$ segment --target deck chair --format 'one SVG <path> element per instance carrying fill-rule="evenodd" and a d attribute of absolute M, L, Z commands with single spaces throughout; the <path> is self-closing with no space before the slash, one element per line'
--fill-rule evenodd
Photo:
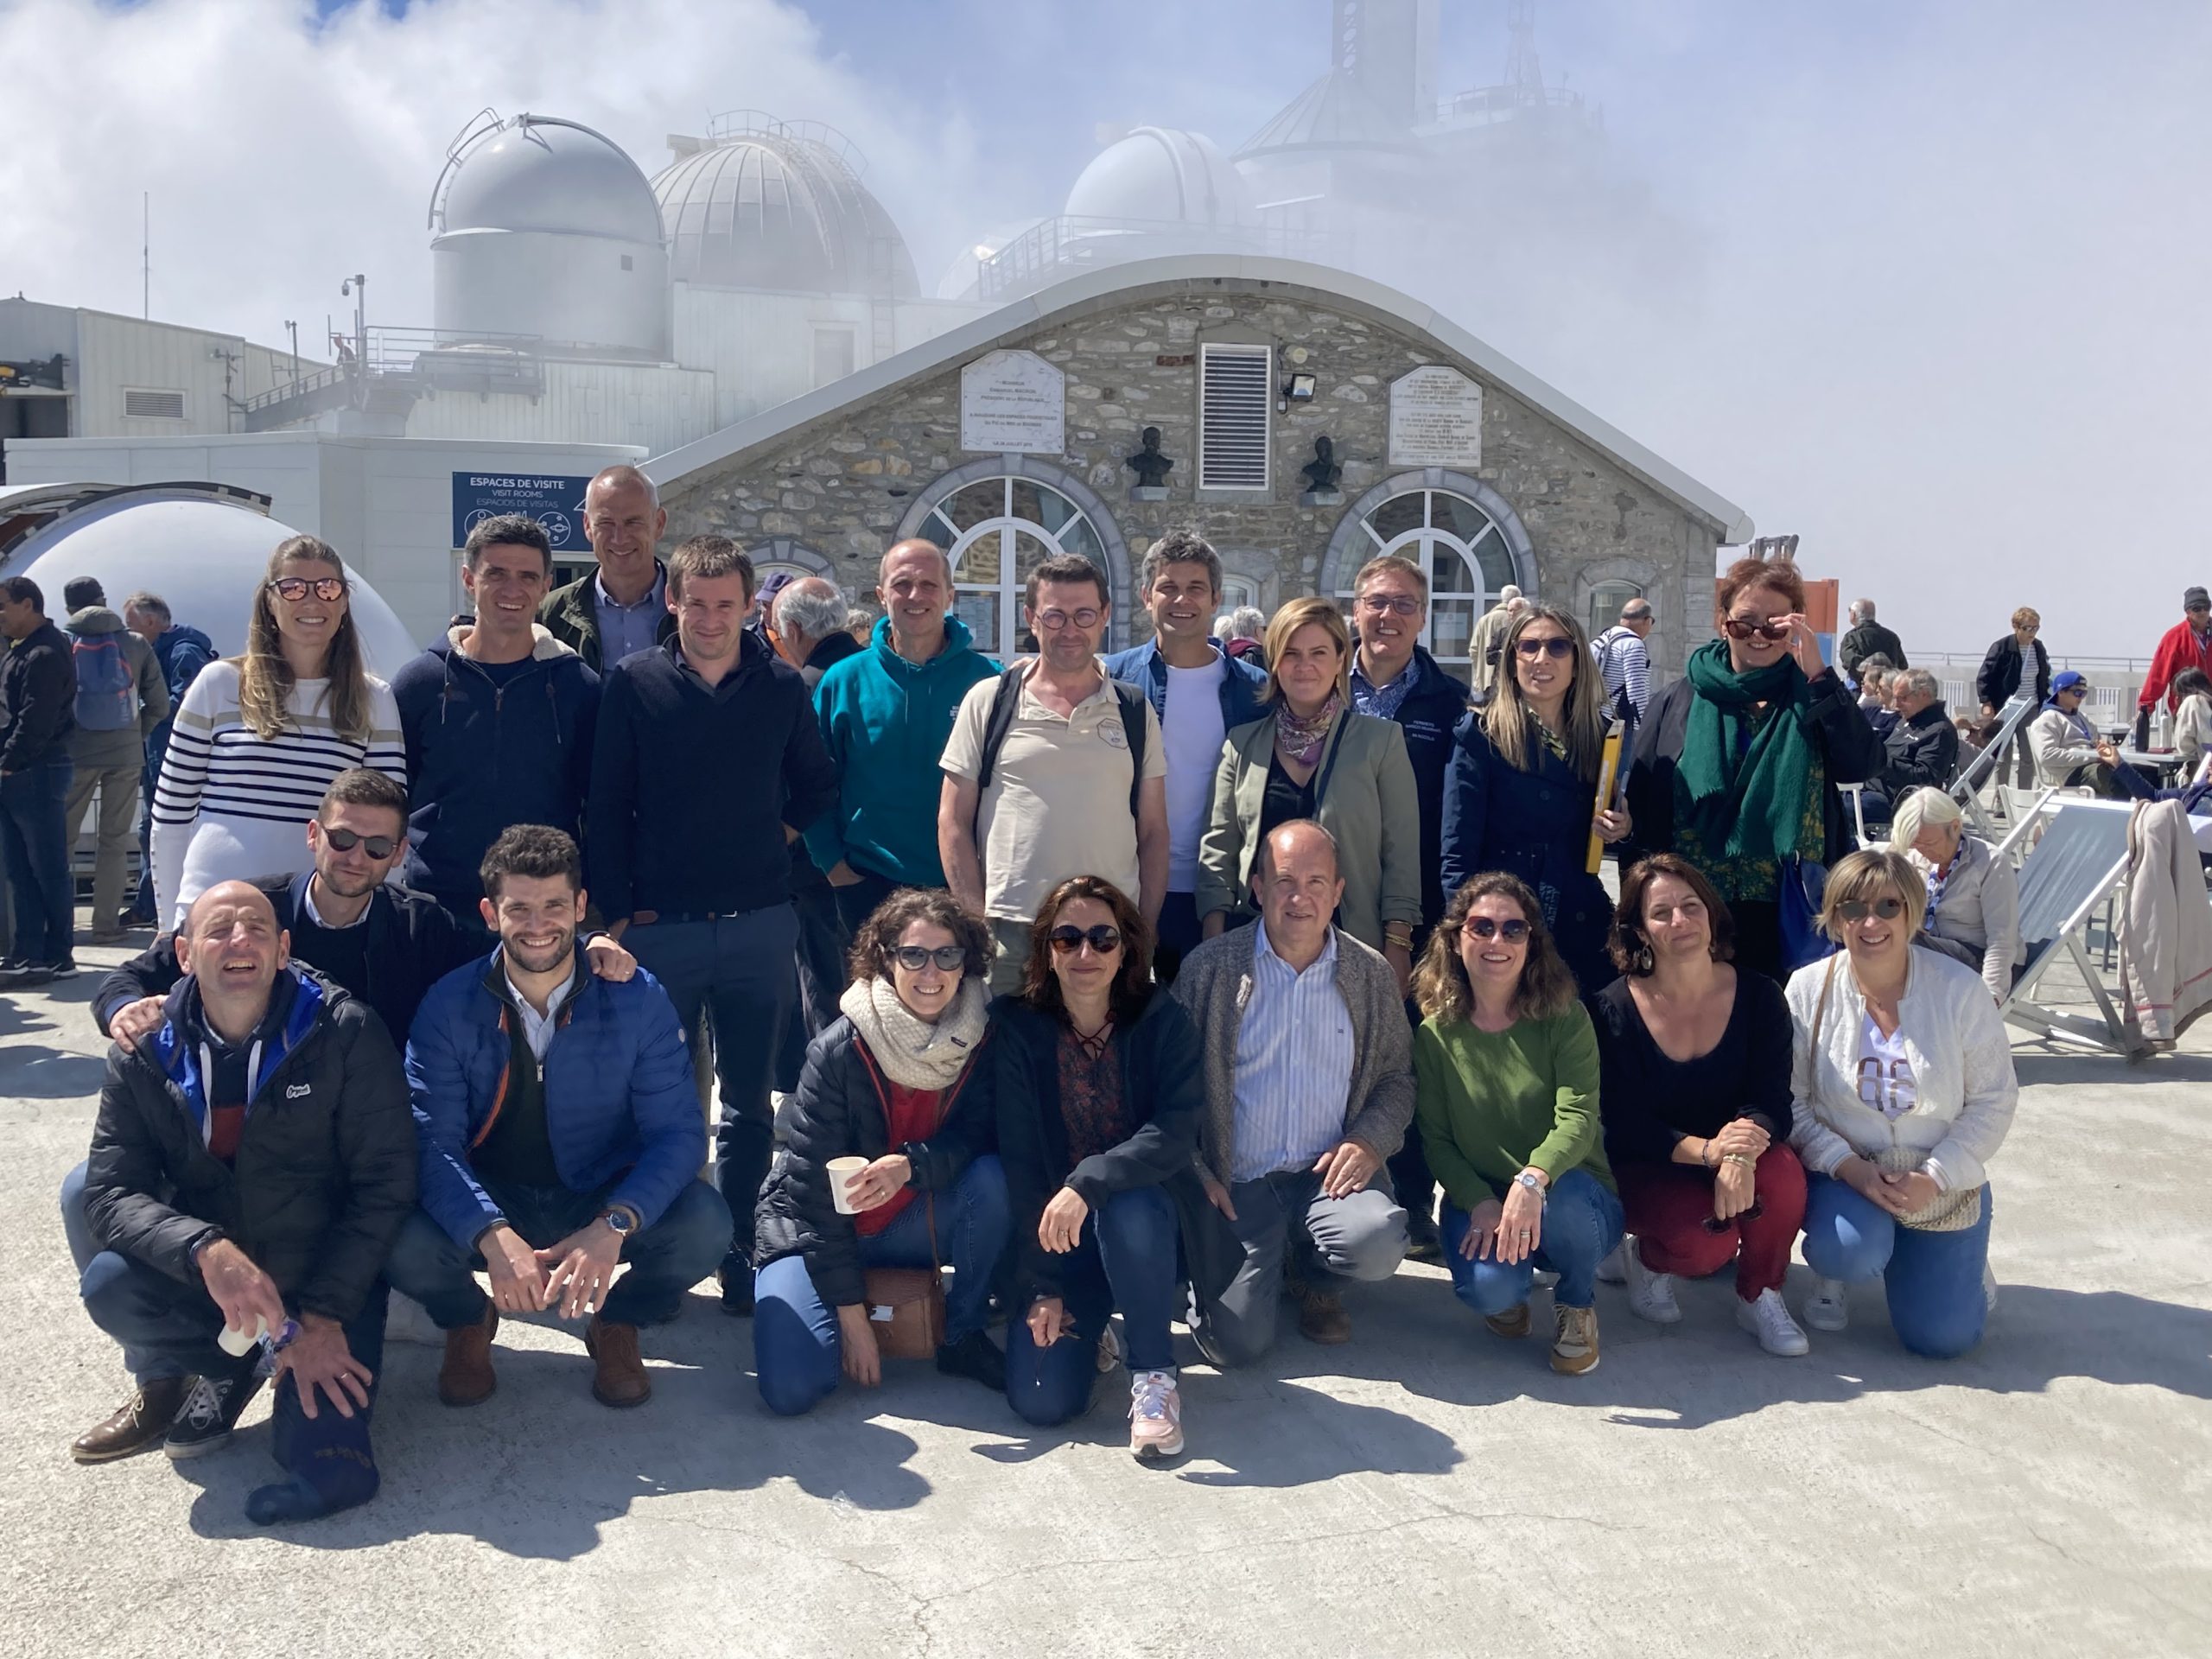
<path fill-rule="evenodd" d="M 2006 1020 L 2050 1039 L 2073 1041 L 2133 1058 L 2143 1052 L 2139 1041 L 2128 1031 L 2087 946 L 2088 928 L 2095 912 L 2110 903 L 2126 871 L 2129 814 L 2094 806 L 2060 805 L 2018 870 L 2019 919 L 2024 969 L 2000 1008 Z M 2053 1008 L 2037 1000 L 2036 992 L 2049 970 L 2062 960 L 2070 960 L 2088 988 L 2102 1020 Z"/>
<path fill-rule="evenodd" d="M 2037 710 L 2037 703 L 2028 695 L 2015 693 L 2000 711 L 2000 722 L 1997 732 L 1948 786 L 1953 799 L 1960 805 L 1974 833 L 1994 844 L 2000 838 L 1994 822 L 1980 798 L 1981 786 L 1995 777 L 1999 756 L 2005 756 Z"/>

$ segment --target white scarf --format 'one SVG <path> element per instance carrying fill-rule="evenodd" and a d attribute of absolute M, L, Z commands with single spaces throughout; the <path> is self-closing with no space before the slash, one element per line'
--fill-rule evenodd
<path fill-rule="evenodd" d="M 973 976 L 964 979 L 951 1005 L 934 1025 L 918 1019 L 900 1002 L 891 981 L 886 977 L 856 981 L 845 990 L 839 1005 L 886 1073 L 900 1086 L 912 1090 L 942 1091 L 956 1082 L 982 1039 L 987 1022 L 988 988 Z"/>

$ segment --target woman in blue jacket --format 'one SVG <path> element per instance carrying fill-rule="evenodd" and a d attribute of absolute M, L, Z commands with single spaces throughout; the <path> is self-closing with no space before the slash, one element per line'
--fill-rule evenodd
<path fill-rule="evenodd" d="M 1602 688 L 1580 625 L 1563 609 L 1541 605 L 1523 612 L 1509 628 L 1501 650 L 1502 670 L 1491 700 L 1459 721 L 1445 795 L 1442 844 L 1443 883 L 1447 898 L 1478 872 L 1504 871 L 1519 878 L 1538 895 L 1547 927 L 1586 996 L 1617 976 L 1605 948 L 1613 907 L 1598 876 L 1587 869 L 1588 843 L 1593 830 L 1605 843 L 1619 842 L 1632 828 L 1626 810 L 1601 810 L 1595 793 L 1606 724 Z"/>

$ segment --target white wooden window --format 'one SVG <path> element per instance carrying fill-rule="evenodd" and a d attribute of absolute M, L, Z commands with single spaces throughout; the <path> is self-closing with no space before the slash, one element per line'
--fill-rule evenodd
<path fill-rule="evenodd" d="M 181 420 L 185 418 L 184 393 L 179 391 L 139 390 L 126 389 L 124 393 L 124 412 L 126 417 Z"/>
<path fill-rule="evenodd" d="M 1107 565 L 1103 544 L 1094 525 L 1077 504 L 1048 484 L 1026 478 L 1001 475 L 966 483 L 940 496 L 916 532 L 945 549 L 954 573 L 956 612 L 969 627 L 977 649 L 1005 658 L 1021 650 L 1021 606 L 1029 575 L 1046 557 L 1065 553 L 1080 554 L 1103 572 Z"/>
<path fill-rule="evenodd" d="M 1272 400 L 1272 348 L 1263 345 L 1204 344 L 1200 349 L 1199 489 L 1267 491 L 1269 486 L 1269 435 Z"/>
<path fill-rule="evenodd" d="M 1390 497 L 1365 516 L 1361 526 L 1370 537 L 1372 554 L 1395 554 L 1415 562 L 1431 583 L 1429 616 L 1420 641 L 1444 668 L 1465 678 L 1471 671 L 1471 645 L 1474 626 L 1503 586 L 1517 582 L 1513 560 L 1503 531 L 1477 504 L 1452 491 L 1421 489 Z M 1348 587 L 1336 596 L 1349 612 L 1352 595 Z M 1360 562 L 1347 562 L 1346 571 L 1356 571 Z"/>

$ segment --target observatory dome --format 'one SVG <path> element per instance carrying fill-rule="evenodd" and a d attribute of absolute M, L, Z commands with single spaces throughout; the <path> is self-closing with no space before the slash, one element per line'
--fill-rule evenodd
<path fill-rule="evenodd" d="M 1256 222 L 1244 181 L 1230 158 L 1210 138 L 1190 131 L 1147 126 L 1138 128 L 1095 157 L 1072 186 L 1064 212 L 1071 218 L 1223 226 L 1249 225 Z"/>
<path fill-rule="evenodd" d="M 843 136 L 820 124 L 779 122 L 752 111 L 716 118 L 706 139 L 671 138 L 677 159 L 652 181 L 671 237 L 673 278 L 705 286 L 916 298 L 920 289 L 911 253 L 889 214 L 860 181 L 866 161 Z"/>
<path fill-rule="evenodd" d="M 486 111 L 451 146 L 430 208 L 436 328 L 463 340 L 518 334 L 537 336 L 555 352 L 575 346 L 660 360 L 668 356 L 668 270 L 663 227 L 651 184 L 632 160 L 607 137 L 573 122 L 525 113 L 503 121 Z"/>

